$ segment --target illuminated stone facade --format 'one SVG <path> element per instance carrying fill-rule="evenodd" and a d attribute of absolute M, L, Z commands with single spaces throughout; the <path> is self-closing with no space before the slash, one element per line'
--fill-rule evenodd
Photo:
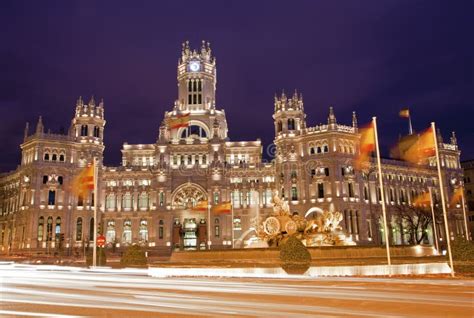
<path fill-rule="evenodd" d="M 471 233 L 472 238 L 474 231 L 474 160 L 468 160 L 461 163 L 464 173 L 465 196 L 466 208 L 466 212 L 468 220 L 468 227 Z"/>
<path fill-rule="evenodd" d="M 103 166 L 104 102 L 96 103 L 93 98 L 86 104 L 81 98 L 77 101 L 75 114 L 67 134 L 46 133 L 40 117 L 33 134 L 25 127 L 21 164 L 16 170 L 0 175 L 0 248 L 3 253 L 14 251 L 44 251 L 58 248 L 78 250 L 92 241 L 93 215 L 93 194 L 82 198 L 70 193 L 73 176 L 97 156 L 101 164 L 99 192 L 100 228 L 110 246 L 122 247 L 136 242 L 152 249 L 166 249 L 170 247 L 205 248 L 207 243 L 207 231 L 210 227 L 211 248 L 227 248 L 231 246 L 231 214 L 212 214 L 209 220 L 207 211 L 192 210 L 198 201 L 207 200 L 212 206 L 230 200 L 234 207 L 235 246 L 240 248 L 252 235 L 252 225 L 257 216 L 264 217 L 270 214 L 272 191 L 277 190 L 289 202 L 290 210 L 310 218 L 323 209 L 334 209 L 343 213 L 342 226 L 357 244 L 381 244 L 380 205 L 376 175 L 371 167 L 366 173 L 355 172 L 352 167 L 358 148 L 359 136 L 355 112 L 350 126 L 338 124 L 332 106 L 325 125 L 307 127 L 302 97 L 296 93 L 287 97 L 284 93 L 274 99 L 275 141 L 267 150 L 276 158 L 271 162 L 262 161 L 263 146 L 260 141 L 229 141 L 225 111 L 217 107 L 215 96 L 216 86 L 216 63 L 208 43 L 203 43 L 200 51 L 192 50 L 185 42 L 178 65 L 178 98 L 170 111 L 165 112 L 155 144 L 124 144 L 122 150 L 122 165 L 117 167 Z M 410 205 L 413 197 L 437 183 L 436 169 L 429 167 L 414 168 L 401 161 L 382 160 L 389 216 L 396 206 Z M 454 137 L 448 145 L 441 141 L 440 146 L 448 193 L 452 192 L 452 178 L 462 178 L 457 144 Z M 170 129 L 170 123 L 178 114 L 190 113 L 189 127 Z M 452 216 L 451 231 L 462 233 L 461 210 L 455 208 L 449 211 Z M 391 239 L 397 244 L 407 243 L 402 230 L 394 221 Z"/>

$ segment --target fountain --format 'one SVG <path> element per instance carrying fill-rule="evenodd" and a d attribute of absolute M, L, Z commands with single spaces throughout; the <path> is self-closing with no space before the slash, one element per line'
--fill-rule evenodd
<path fill-rule="evenodd" d="M 262 222 L 258 218 L 255 222 L 256 226 L 255 229 L 258 240 L 254 240 L 248 247 L 267 247 L 278 246 L 291 236 L 296 236 L 305 246 L 327 246 L 356 245 L 343 231 L 340 224 L 343 218 L 342 214 L 338 211 L 334 211 L 334 207 L 331 203 L 329 210 L 319 213 L 315 219 L 309 220 L 297 214 L 291 214 L 288 203 L 280 198 L 277 191 L 273 192 L 273 213 Z"/>

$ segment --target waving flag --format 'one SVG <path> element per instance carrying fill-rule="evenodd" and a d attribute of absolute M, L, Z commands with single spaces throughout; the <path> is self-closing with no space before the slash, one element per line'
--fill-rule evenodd
<path fill-rule="evenodd" d="M 169 124 L 170 129 L 175 129 L 183 127 L 188 127 L 189 125 L 189 121 L 190 115 L 189 113 L 187 114 L 181 114 L 174 118 L 170 119 Z"/>
<path fill-rule="evenodd" d="M 360 145 L 360 152 L 358 157 L 355 162 L 355 169 L 361 170 L 365 164 L 369 162 L 369 158 L 371 153 L 375 150 L 375 134 L 373 122 L 370 123 L 370 124 L 363 128 L 359 130 L 361 134 Z"/>
<path fill-rule="evenodd" d="M 80 173 L 75 177 L 72 183 L 72 190 L 75 194 L 80 195 L 84 195 L 87 191 L 91 191 L 94 190 L 94 164 L 93 164 L 88 167 L 82 169 Z"/>
<path fill-rule="evenodd" d="M 410 113 L 409 109 L 402 109 L 401 111 L 400 109 L 399 116 L 403 118 L 408 118 L 410 117 Z"/>
<path fill-rule="evenodd" d="M 418 137 L 414 143 L 410 145 L 404 153 L 401 153 L 401 159 L 412 163 L 419 164 L 423 162 L 430 157 L 435 156 L 435 142 L 433 129 L 430 127 L 418 136 Z"/>
<path fill-rule="evenodd" d="M 460 203 L 461 200 L 463 195 L 463 187 L 459 186 L 461 187 L 456 188 L 454 191 L 450 201 L 450 206 L 454 207 L 456 204 Z"/>
<path fill-rule="evenodd" d="M 231 213 L 232 208 L 231 206 L 231 202 L 226 202 L 219 204 L 215 206 L 214 205 L 213 211 L 214 213 L 221 214 Z"/>
<path fill-rule="evenodd" d="M 206 200 L 202 200 L 204 201 L 200 201 L 191 209 L 194 211 L 207 211 L 208 207 L 208 201 Z"/>
<path fill-rule="evenodd" d="M 423 207 L 430 206 L 431 204 L 431 200 L 430 193 L 428 192 L 426 192 L 419 195 L 413 199 L 413 205 L 417 207 Z"/>

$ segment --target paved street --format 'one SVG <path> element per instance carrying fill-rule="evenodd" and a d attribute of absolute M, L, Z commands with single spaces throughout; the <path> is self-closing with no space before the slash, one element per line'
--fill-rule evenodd
<path fill-rule="evenodd" d="M 192 317 L 196 316 L 217 317 L 238 317 L 249 316 L 272 317 L 456 317 L 472 317 L 474 310 L 474 281 L 454 279 L 419 279 L 349 278 L 273 279 L 249 279 L 157 278 L 149 277 L 146 270 L 87 270 L 78 268 L 10 265 L 0 265 L 1 293 L 0 316 L 5 317 L 79 317 L 90 316 L 113 317 Z"/>

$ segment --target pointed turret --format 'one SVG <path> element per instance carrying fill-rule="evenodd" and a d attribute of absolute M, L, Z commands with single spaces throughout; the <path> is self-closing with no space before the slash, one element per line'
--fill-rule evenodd
<path fill-rule="evenodd" d="M 36 134 L 40 134 L 44 133 L 44 128 L 42 120 L 42 116 L 39 116 L 39 117 L 36 127 Z"/>
<path fill-rule="evenodd" d="M 358 126 L 357 118 L 356 113 L 354 110 L 352 113 L 352 125 L 354 129 L 355 132 L 357 132 Z"/>
<path fill-rule="evenodd" d="M 24 142 L 27 138 L 29 133 L 29 122 L 26 122 L 25 128 L 24 131 Z"/>
<path fill-rule="evenodd" d="M 336 117 L 334 113 L 334 111 L 333 106 L 330 106 L 329 111 L 328 120 L 328 124 L 330 128 L 335 128 L 336 124 L 337 124 Z"/>
<path fill-rule="evenodd" d="M 453 145 L 457 145 L 457 139 L 456 135 L 454 131 L 452 131 L 451 140 L 451 144 Z"/>

